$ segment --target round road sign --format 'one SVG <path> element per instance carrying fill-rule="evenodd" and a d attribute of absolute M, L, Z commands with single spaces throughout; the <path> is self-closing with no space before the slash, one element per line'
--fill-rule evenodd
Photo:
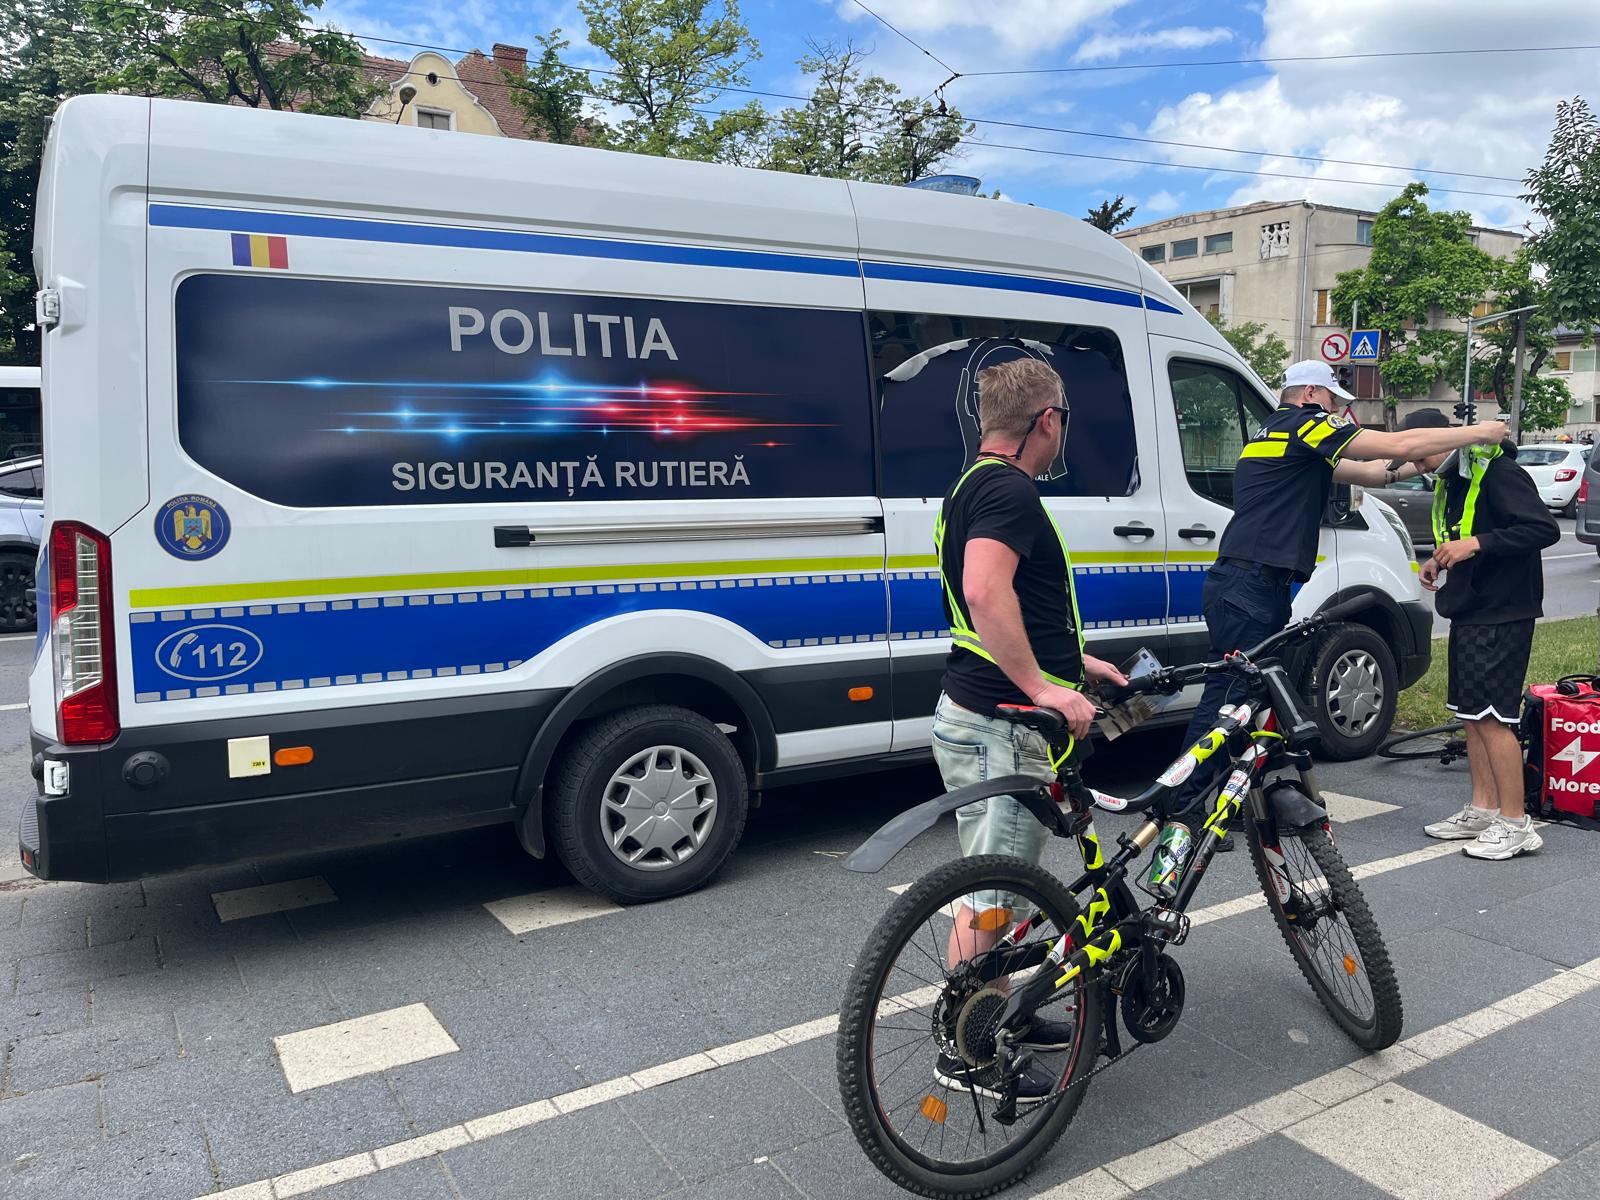
<path fill-rule="evenodd" d="M 1345 359 L 1349 350 L 1349 339 L 1347 335 L 1341 332 L 1328 335 L 1321 344 L 1321 355 L 1327 362 L 1335 362 Z"/>

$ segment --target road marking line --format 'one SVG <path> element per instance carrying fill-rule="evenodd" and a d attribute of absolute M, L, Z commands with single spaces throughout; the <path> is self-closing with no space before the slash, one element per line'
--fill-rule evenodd
<path fill-rule="evenodd" d="M 1600 958 L 1534 984 L 1483 1009 L 1405 1039 L 1389 1050 L 1370 1055 L 1182 1134 L 1075 1177 L 1034 1196 L 1032 1200 L 1076 1200 L 1085 1195 L 1121 1195 L 1104 1190 L 1107 1171 L 1117 1180 L 1131 1184 L 1134 1179 L 1165 1180 L 1193 1167 L 1171 1170 L 1181 1159 L 1167 1152 L 1173 1146 L 1198 1159 L 1191 1140 L 1204 1131 L 1235 1116 L 1260 1132 L 1230 1150 L 1281 1132 L 1357 1175 L 1360 1170 L 1324 1149 L 1316 1124 L 1332 1114 L 1335 1122 L 1377 1094 L 1380 1103 L 1391 1089 L 1404 1093 L 1391 1079 L 1474 1044 L 1479 1039 L 1531 1017 L 1529 997 L 1568 999 L 1600 987 Z M 1459 1189 L 1446 1192 L 1396 1191 L 1392 1194 L 1430 1200 L 1435 1196 L 1457 1198 Z M 1380 1112 L 1398 1137 L 1411 1138 L 1409 1123 Z M 1430 1165 L 1442 1161 L 1425 1136 L 1406 1143 L 1428 1153 Z M 1245 1131 L 1229 1124 L 1229 1138 L 1242 1138 Z M 1492 1194 L 1497 1196 L 1532 1177 L 1526 1176 Z M 1498 1018 L 1490 1023 L 1474 1020 L 1487 1012 Z M 1431 1167 L 1416 1174 L 1417 1179 L 1433 1178 Z M 1309 1125 L 1308 1141 L 1295 1135 Z M 1396 1105 L 1381 1105 L 1391 1115 Z M 1460 1121 L 1478 1124 L 1461 1115 Z"/>
<path fill-rule="evenodd" d="M 224 923 L 247 918 L 335 902 L 338 898 L 322 876 L 314 876 L 279 883 L 213 893 L 211 897 L 220 922 Z"/>
<path fill-rule="evenodd" d="M 459 1051 L 458 1045 L 425 1004 L 419 1003 L 275 1037 L 273 1042 L 281 1068 L 293 1093 Z"/>
<path fill-rule="evenodd" d="M 1543 561 L 1554 561 L 1563 559 L 1582 558 L 1591 558 L 1596 556 L 1588 553 L 1577 553 L 1573 554 L 1567 554 L 1546 556 Z"/>
<path fill-rule="evenodd" d="M 1384 813 L 1398 810 L 1400 806 L 1383 802 L 1379 802 L 1335 792 L 1323 791 L 1321 797 L 1330 816 L 1336 824 L 1344 824 Z"/>
<path fill-rule="evenodd" d="M 201 1200 L 265 1200 L 315 1189 L 302 1185 L 322 1169 L 368 1174 L 385 1169 L 383 1162 L 394 1164 L 442 1152 L 428 1146 L 460 1146 L 463 1134 L 476 1143 L 620 1097 L 721 1068 L 718 1058 L 734 1063 L 752 1056 L 741 1051 L 757 1040 L 769 1048 L 762 1053 L 819 1039 L 837 1032 L 838 1013 L 650 1067 L 572 1092 L 492 1113 L 382 1148 L 382 1162 L 376 1151 L 197 1198 Z M 1329 1109 L 1314 1096 L 1359 1096 L 1404 1072 L 1462 1049 L 1482 1037 L 1527 1018 L 1529 992 L 1558 997 L 1558 1003 L 1600 987 L 1600 958 L 1551 977 L 1480 1010 L 1402 1041 L 1398 1046 L 1410 1055 L 1374 1055 L 1239 1109 L 1207 1124 L 1226 1122 L 1230 1139 L 1244 1138 L 1247 1130 L 1226 1118 L 1235 1117 L 1260 1133 L 1244 1146 Z M 1098 1167 L 1040 1195 L 1035 1200 L 1115 1200 L 1132 1192 L 1119 1176 Z M 1203 1162 L 1201 1155 L 1178 1139 L 1192 1139 L 1198 1129 L 1167 1139 L 1179 1153 L 1173 1153 L 1161 1143 L 1118 1160 L 1119 1173 L 1131 1178 L 1167 1170 L 1174 1162 Z M 1372 875 L 1429 860 L 1460 848 L 1449 843 L 1369 864 Z M 939 989 L 930 987 L 884 999 L 898 1007 L 931 1003 Z M 1160 1150 L 1145 1162 L 1129 1161 Z"/>
<path fill-rule="evenodd" d="M 0 642 L 5 642 L 23 640 L 33 641 L 37 640 L 37 633 L 23 633 L 25 634 L 0 635 Z"/>
<path fill-rule="evenodd" d="M 568 887 L 548 890 L 485 903 L 483 907 L 511 933 L 517 936 L 563 924 L 624 911 L 620 907 L 582 887 Z"/>
<path fill-rule="evenodd" d="M 1403 1200 L 1495 1200 L 1558 1164 L 1557 1159 L 1472 1118 L 1391 1082 L 1310 1118 L 1284 1131 L 1285 1136 L 1371 1185 Z"/>
<path fill-rule="evenodd" d="M 28 702 L 17 703 L 0 705 L 0 711 L 17 711 L 27 709 L 29 706 Z"/>

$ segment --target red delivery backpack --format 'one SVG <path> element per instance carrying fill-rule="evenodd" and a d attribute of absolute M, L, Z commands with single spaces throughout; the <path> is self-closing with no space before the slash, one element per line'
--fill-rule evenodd
<path fill-rule="evenodd" d="M 1534 685 L 1528 689 L 1523 728 L 1528 738 L 1528 808 L 1543 818 L 1600 828 L 1600 676 L 1568 676 L 1553 684 Z"/>

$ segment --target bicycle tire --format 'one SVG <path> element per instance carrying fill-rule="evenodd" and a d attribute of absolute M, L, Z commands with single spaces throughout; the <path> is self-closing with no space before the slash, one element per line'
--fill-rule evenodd
<path fill-rule="evenodd" d="M 1336 1024 L 1359 1046 L 1370 1052 L 1384 1049 L 1398 1040 L 1403 1024 L 1403 1004 L 1391 959 L 1367 902 L 1327 830 L 1321 824 L 1279 831 L 1280 843 L 1299 841 L 1326 881 L 1335 910 L 1342 915 L 1349 934 L 1339 964 L 1352 977 L 1350 949 L 1355 950 L 1369 982 L 1374 1007 L 1370 1019 L 1353 1011 L 1330 985 L 1302 937 L 1304 927 L 1293 923 L 1275 885 L 1266 853 L 1253 828 L 1249 839 L 1257 876 L 1281 935 L 1307 982 Z M 1331 960 L 1327 965 L 1338 983 Z"/>
<path fill-rule="evenodd" d="M 849 980 L 840 1013 L 836 1060 L 841 1097 L 850 1127 L 862 1149 L 882 1174 L 904 1189 L 939 1200 L 973 1200 L 996 1193 L 1024 1177 L 1061 1136 L 1077 1111 L 1098 1056 L 1102 1032 L 1101 989 L 1092 982 L 1079 990 L 1078 1040 L 1054 1098 L 1044 1103 L 1055 1106 L 1028 1135 L 990 1166 L 972 1170 L 941 1171 L 915 1161 L 886 1121 L 870 1062 L 874 1016 L 883 997 L 885 983 L 901 953 L 941 909 L 965 894 L 992 889 L 1030 892 L 1058 928 L 1069 928 L 1080 910 L 1064 884 L 1042 869 L 1017 858 L 990 855 L 955 860 L 928 873 L 892 904 L 868 937 Z"/>
<path fill-rule="evenodd" d="M 1379 757 L 1402 761 L 1439 761 L 1445 765 L 1454 760 L 1466 757 L 1466 742 L 1462 723 L 1457 721 L 1403 734 L 1380 745 L 1377 751 Z"/>

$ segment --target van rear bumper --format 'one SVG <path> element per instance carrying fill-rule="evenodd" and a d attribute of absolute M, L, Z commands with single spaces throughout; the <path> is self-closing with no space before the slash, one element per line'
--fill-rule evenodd
<path fill-rule="evenodd" d="M 198 867 L 347 848 L 515 820 L 514 787 L 528 744 L 563 692 L 549 691 L 187 723 L 125 730 L 115 742 L 98 746 L 66 746 L 34 736 L 35 774 L 47 760 L 67 767 L 64 795 L 39 795 L 25 805 L 18 839 L 24 862 L 40 879 L 109 882 Z M 264 736 L 272 748 L 311 746 L 313 761 L 245 779 L 228 777 L 228 740 Z"/>

